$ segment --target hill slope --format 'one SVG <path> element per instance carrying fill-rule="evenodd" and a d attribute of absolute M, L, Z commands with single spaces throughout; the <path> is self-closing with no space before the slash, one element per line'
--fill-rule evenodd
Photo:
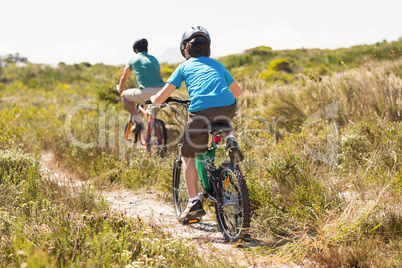
<path fill-rule="evenodd" d="M 355 46 L 348 48 L 340 48 L 335 50 L 323 49 L 312 49 L 280 50 L 276 51 L 271 49 L 270 47 L 262 46 L 246 50 L 244 53 L 224 57 L 217 59 L 230 71 L 236 74 L 248 72 L 253 73 L 258 72 L 261 78 L 268 81 L 277 81 L 290 82 L 295 80 L 299 74 L 313 74 L 324 75 L 336 71 L 342 71 L 346 69 L 360 66 L 371 61 L 394 60 L 402 55 L 402 37 L 398 41 L 377 43 L 372 45 L 365 45 Z"/>

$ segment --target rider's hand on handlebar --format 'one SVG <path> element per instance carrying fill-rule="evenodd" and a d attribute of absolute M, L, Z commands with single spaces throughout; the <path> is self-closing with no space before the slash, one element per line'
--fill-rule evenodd
<path fill-rule="evenodd" d="M 116 88 L 120 96 L 121 96 L 122 92 L 125 90 L 124 85 L 121 89 L 120 86 L 121 85 L 116 85 Z"/>
<path fill-rule="evenodd" d="M 153 104 L 153 100 L 155 99 L 155 95 L 153 96 L 152 97 L 151 95 L 150 100 L 145 100 L 145 104 Z M 163 103 L 165 104 L 171 102 L 173 99 L 173 97 L 168 97 Z"/>

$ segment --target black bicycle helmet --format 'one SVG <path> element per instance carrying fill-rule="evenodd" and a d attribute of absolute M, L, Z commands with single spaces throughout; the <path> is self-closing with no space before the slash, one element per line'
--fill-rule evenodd
<path fill-rule="evenodd" d="M 185 57 L 185 52 L 186 44 L 189 42 L 195 42 L 206 43 L 211 44 L 211 40 L 208 31 L 204 28 L 200 26 L 192 26 L 185 31 L 181 39 L 180 46 L 180 50 L 183 57 Z"/>
<path fill-rule="evenodd" d="M 140 38 L 138 39 L 134 42 L 133 47 L 134 53 L 136 49 L 139 49 L 137 50 L 142 51 L 148 47 L 148 41 L 144 38 Z"/>

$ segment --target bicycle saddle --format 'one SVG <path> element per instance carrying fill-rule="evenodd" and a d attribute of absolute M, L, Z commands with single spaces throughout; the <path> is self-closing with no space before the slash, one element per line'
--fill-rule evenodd
<path fill-rule="evenodd" d="M 214 123 L 216 124 L 211 124 L 206 126 L 205 129 L 212 133 L 229 132 L 233 131 L 233 128 L 231 124 L 223 123 Z"/>

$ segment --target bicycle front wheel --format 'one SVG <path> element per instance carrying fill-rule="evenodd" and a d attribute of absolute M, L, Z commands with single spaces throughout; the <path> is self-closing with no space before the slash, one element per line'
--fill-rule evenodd
<path fill-rule="evenodd" d="M 219 202 L 215 205 L 217 220 L 226 240 L 230 242 L 236 242 L 245 235 L 247 230 L 250 226 L 250 205 L 248 189 L 243 174 L 238 166 L 231 162 L 224 162 L 219 168 L 219 182 L 217 188 Z"/>
<path fill-rule="evenodd" d="M 187 188 L 185 183 L 184 176 L 182 168 L 182 162 L 180 158 L 181 157 L 177 157 L 174 163 L 173 168 L 173 181 L 172 179 L 173 185 L 172 184 L 173 192 L 173 197 L 175 213 L 178 218 L 184 209 L 185 209 L 188 202 L 188 197 Z"/>

